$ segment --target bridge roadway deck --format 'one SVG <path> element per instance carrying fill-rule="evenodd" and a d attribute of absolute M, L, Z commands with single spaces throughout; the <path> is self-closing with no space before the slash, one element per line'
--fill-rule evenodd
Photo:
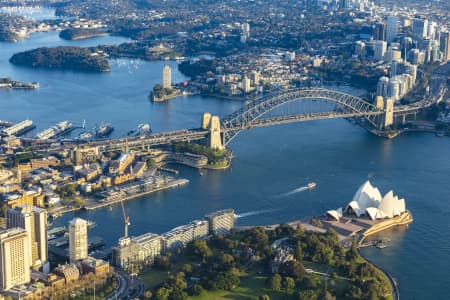
<path fill-rule="evenodd" d="M 198 129 L 191 129 L 187 130 L 181 130 L 151 134 L 147 136 L 139 137 L 126 137 L 103 139 L 90 141 L 68 140 L 59 141 L 55 140 L 48 140 L 44 141 L 40 144 L 36 144 L 34 151 L 56 152 L 61 151 L 69 147 L 84 146 L 98 147 L 100 151 L 110 151 L 124 149 L 126 145 L 134 148 L 168 144 L 172 142 L 192 141 L 199 140 L 206 138 L 209 132 L 208 130 Z M 37 141 L 33 139 L 29 139 L 29 141 Z"/>
<path fill-rule="evenodd" d="M 358 113 L 350 112 L 335 112 L 325 112 L 313 113 L 304 115 L 292 116 L 280 116 L 269 118 L 258 119 L 251 122 L 251 125 L 246 127 L 260 127 L 298 122 L 314 120 L 332 119 L 339 118 L 346 118 L 359 117 L 371 115 L 379 115 L 383 112 Z M 226 130 L 232 131 L 232 128 Z"/>

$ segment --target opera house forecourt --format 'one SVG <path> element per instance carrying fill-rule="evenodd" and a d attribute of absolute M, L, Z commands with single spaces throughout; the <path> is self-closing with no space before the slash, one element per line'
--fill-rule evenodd
<path fill-rule="evenodd" d="M 388 192 L 383 196 L 377 187 L 372 186 L 372 184 L 367 180 L 356 192 L 353 198 L 345 207 L 327 211 L 326 215 L 327 217 L 324 223 L 328 226 L 334 228 L 341 236 L 345 237 L 356 236 L 360 237 L 360 244 L 368 236 L 393 227 L 403 225 L 407 225 L 413 221 L 412 215 L 406 208 L 405 199 L 399 198 L 392 190 Z"/>

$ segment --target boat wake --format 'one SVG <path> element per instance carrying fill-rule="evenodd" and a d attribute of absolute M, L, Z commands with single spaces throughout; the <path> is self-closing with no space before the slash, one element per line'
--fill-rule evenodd
<path fill-rule="evenodd" d="M 293 195 L 307 190 L 310 189 L 308 186 L 301 186 L 303 187 L 299 187 L 295 189 L 285 193 L 283 193 L 277 196 L 279 198 L 281 198 Z"/>
<path fill-rule="evenodd" d="M 266 213 L 275 211 L 277 209 L 268 209 L 264 210 L 252 211 L 239 214 L 235 214 L 235 218 L 243 218 Z"/>

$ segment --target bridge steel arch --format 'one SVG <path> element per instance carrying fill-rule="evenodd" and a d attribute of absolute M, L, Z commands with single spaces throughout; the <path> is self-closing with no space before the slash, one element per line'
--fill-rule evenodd
<path fill-rule="evenodd" d="M 254 127 L 268 124 L 261 121 L 261 117 L 278 107 L 293 101 L 297 101 L 313 99 L 330 101 L 341 105 L 345 110 L 341 112 L 329 112 L 328 114 L 320 113 L 315 113 L 306 115 L 290 116 L 274 121 L 274 124 L 278 124 L 311 120 L 350 117 L 355 117 L 359 116 L 363 117 L 375 128 L 379 129 L 381 125 L 376 119 L 385 111 L 362 99 L 348 94 L 337 91 L 319 88 L 311 88 L 305 89 L 293 89 L 270 94 L 256 99 L 245 105 L 239 110 L 228 116 L 222 120 L 223 142 L 225 146 L 242 131 Z"/>

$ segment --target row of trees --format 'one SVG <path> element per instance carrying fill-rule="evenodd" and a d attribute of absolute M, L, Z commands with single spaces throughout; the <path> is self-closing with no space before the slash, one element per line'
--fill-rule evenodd
<path fill-rule="evenodd" d="M 195 143 L 181 142 L 172 145 L 172 151 L 182 153 L 186 152 L 200 155 L 204 155 L 207 156 L 209 164 L 213 164 L 219 162 L 224 159 L 225 159 L 225 154 L 226 154 L 224 150 L 218 150 L 212 149 L 206 146 Z"/>

